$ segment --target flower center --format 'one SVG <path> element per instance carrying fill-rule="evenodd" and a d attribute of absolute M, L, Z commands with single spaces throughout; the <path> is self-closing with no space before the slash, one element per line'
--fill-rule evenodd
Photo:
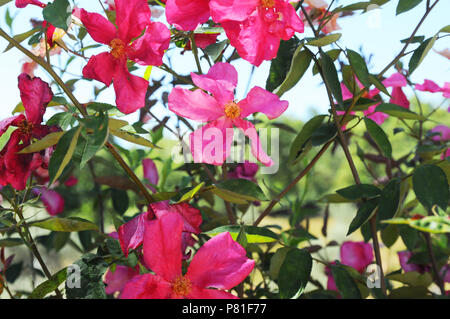
<path fill-rule="evenodd" d="M 28 120 L 24 120 L 19 123 L 18 127 L 21 132 L 26 135 L 31 135 L 33 127 L 33 124 L 27 121 Z"/>
<path fill-rule="evenodd" d="M 111 49 L 110 53 L 114 58 L 119 59 L 125 55 L 125 51 L 126 47 L 125 43 L 120 39 L 118 38 L 112 40 L 109 46 Z"/>
<path fill-rule="evenodd" d="M 192 287 L 192 283 L 191 282 L 188 278 L 181 276 L 180 276 L 174 280 L 172 284 L 172 289 L 173 293 L 179 296 L 187 296 L 190 292 Z"/>
<path fill-rule="evenodd" d="M 235 119 L 239 117 L 241 113 L 241 110 L 237 103 L 233 102 L 229 102 L 231 103 L 226 104 L 224 108 L 224 111 L 227 117 L 231 119 Z"/>
<path fill-rule="evenodd" d="M 261 0 L 261 5 L 265 8 L 273 8 L 275 5 L 275 0 Z"/>

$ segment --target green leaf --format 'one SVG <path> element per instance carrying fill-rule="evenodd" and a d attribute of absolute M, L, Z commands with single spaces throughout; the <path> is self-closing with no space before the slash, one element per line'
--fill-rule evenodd
<path fill-rule="evenodd" d="M 347 55 L 351 66 L 357 77 L 363 85 L 367 88 L 371 87 L 371 82 L 369 78 L 369 72 L 365 61 L 363 57 L 358 53 L 352 50 L 348 49 L 347 50 Z"/>
<path fill-rule="evenodd" d="M 103 276 L 107 269 L 108 265 L 102 258 L 89 252 L 88 254 L 81 256 L 83 257 L 74 263 L 79 267 L 81 277 L 80 284 L 80 288 L 75 287 L 71 289 L 66 282 L 66 289 L 67 299 L 106 299 L 107 297 L 105 290 L 105 285 L 103 282 Z"/>
<path fill-rule="evenodd" d="M 335 280 L 336 286 L 343 299 L 361 299 L 361 294 L 359 289 L 356 283 L 352 277 L 347 270 L 343 267 L 339 265 L 331 265 L 331 269 L 334 280 Z"/>
<path fill-rule="evenodd" d="M 421 63 L 433 46 L 437 38 L 438 34 L 437 34 L 432 38 L 430 38 L 424 41 L 414 52 L 409 62 L 409 74 L 411 75 L 415 70 Z"/>
<path fill-rule="evenodd" d="M 66 132 L 60 139 L 51 157 L 49 164 L 49 185 L 50 185 L 59 178 L 63 171 L 70 161 L 74 153 L 81 131 L 82 127 L 81 126 L 72 129 Z"/>
<path fill-rule="evenodd" d="M 216 61 L 221 55 L 223 51 L 227 45 L 228 44 L 228 40 L 224 40 L 210 45 L 205 48 L 205 51 L 212 61 Z"/>
<path fill-rule="evenodd" d="M 397 240 L 399 236 L 398 227 L 398 225 L 389 225 L 381 231 L 381 238 L 384 244 L 389 248 L 394 245 Z"/>
<path fill-rule="evenodd" d="M 63 268 L 55 274 L 49 279 L 45 281 L 35 288 L 31 294 L 30 293 L 29 299 L 43 299 L 45 296 L 54 291 L 66 280 L 67 274 L 67 268 Z"/>
<path fill-rule="evenodd" d="M 293 248 L 288 251 L 280 268 L 278 276 L 278 284 L 281 298 L 286 299 L 290 298 L 295 299 L 299 297 L 303 292 L 309 280 L 312 268 L 312 257 L 306 250 L 302 250 L 295 248 Z"/>
<path fill-rule="evenodd" d="M 403 242 L 409 251 L 413 251 L 414 250 L 419 239 L 419 235 L 418 231 L 412 228 L 407 225 L 397 225 L 398 231 L 399 229 L 399 234 L 402 239 Z"/>
<path fill-rule="evenodd" d="M 87 119 L 85 123 L 87 128 L 92 131 L 92 134 L 86 134 L 87 138 L 84 143 L 81 155 L 80 168 L 84 167 L 86 163 L 94 157 L 100 149 L 102 149 L 108 138 L 109 132 L 109 119 L 107 115 L 102 113 L 99 117 L 91 118 Z"/>
<path fill-rule="evenodd" d="M 272 92 L 276 94 L 280 97 L 286 92 L 295 86 L 300 80 L 308 69 L 312 59 L 311 53 L 305 50 L 301 50 L 302 46 L 299 46 L 295 52 L 292 61 L 290 68 L 287 74 L 285 79 L 281 85 Z"/>
<path fill-rule="evenodd" d="M 380 221 L 393 218 L 398 208 L 400 200 L 400 191 L 401 179 L 395 178 L 389 182 L 381 192 L 377 217 L 377 220 Z"/>
<path fill-rule="evenodd" d="M 422 274 L 419 273 L 414 271 L 410 271 L 402 274 L 393 274 L 386 276 L 386 279 L 395 281 L 400 282 L 409 286 L 416 287 L 428 287 L 433 283 L 433 279 L 430 273 L 426 273 Z"/>
<path fill-rule="evenodd" d="M 244 225 L 241 225 L 240 230 L 236 239 L 236 240 L 245 250 L 247 247 L 248 242 L 246 233 Z"/>
<path fill-rule="evenodd" d="M 305 151 L 305 143 L 310 139 L 312 135 L 321 125 L 326 115 L 318 115 L 309 120 L 302 128 L 296 137 L 291 146 L 289 154 L 289 163 L 292 163 L 298 157 L 299 153 Z"/>
<path fill-rule="evenodd" d="M 450 233 L 450 219 L 446 216 L 430 216 L 417 220 L 410 220 L 409 225 L 414 228 L 420 231 L 429 233 L 438 234 Z"/>
<path fill-rule="evenodd" d="M 90 221 L 78 219 L 61 218 L 53 217 L 55 218 L 50 218 L 30 223 L 29 225 L 32 226 L 58 232 L 75 232 L 89 230 L 98 230 L 98 227 Z"/>
<path fill-rule="evenodd" d="M 203 182 L 199 184 L 191 189 L 191 190 L 184 194 L 183 195 L 177 203 L 185 202 L 189 201 L 202 189 L 205 184 L 204 182 Z"/>
<path fill-rule="evenodd" d="M 373 185 L 369 184 L 356 184 L 336 191 L 337 193 L 345 198 L 352 200 L 356 200 L 362 198 L 368 198 L 375 197 L 381 194 L 381 193 L 380 189 Z"/>
<path fill-rule="evenodd" d="M 24 244 L 24 241 L 20 238 L 8 238 L 4 239 L 0 239 L 0 247 L 11 247 L 18 246 Z"/>
<path fill-rule="evenodd" d="M 343 107 L 343 103 L 342 92 L 341 87 L 336 68 L 334 62 L 328 54 L 322 51 L 321 54 L 321 66 L 323 74 L 324 80 L 331 90 L 332 93 L 335 98 L 340 106 Z"/>
<path fill-rule="evenodd" d="M 449 186 L 447 178 L 444 171 L 439 167 L 435 165 L 421 165 L 414 172 L 412 180 L 413 182 L 413 188 L 417 198 L 422 205 L 429 211 L 431 210 L 434 205 L 437 205 L 446 211 L 449 199 Z"/>
<path fill-rule="evenodd" d="M 223 182 L 218 183 L 217 186 L 218 188 L 226 190 L 231 191 L 238 194 L 244 198 L 250 201 L 255 201 L 260 200 L 265 201 L 267 199 L 260 187 L 257 184 L 245 179 L 230 179 Z"/>
<path fill-rule="evenodd" d="M 266 90 L 272 92 L 283 83 L 290 68 L 292 59 L 295 52 L 301 41 L 294 37 L 287 41 L 281 40 L 279 49 L 276 58 L 272 60 L 270 68 L 269 75 L 266 82 Z"/>
<path fill-rule="evenodd" d="M 376 112 L 382 112 L 391 116 L 407 120 L 423 120 L 424 118 L 419 115 L 418 114 L 403 107 L 395 104 L 387 103 L 382 103 L 376 107 Z"/>
<path fill-rule="evenodd" d="M 122 139 L 132 143 L 135 144 L 151 148 L 160 148 L 158 147 L 148 140 L 136 134 L 122 130 L 110 130 L 110 133 L 115 136 Z"/>
<path fill-rule="evenodd" d="M 330 57 L 333 61 L 336 61 L 337 60 L 339 56 L 342 51 L 341 49 L 332 49 L 326 52 Z M 313 75 L 317 75 L 315 74 L 319 73 L 319 69 L 317 65 L 318 64 L 314 64 L 312 69 Z M 321 63 L 321 58 L 318 59 L 319 63 L 320 65 Z"/>
<path fill-rule="evenodd" d="M 21 43 L 22 42 L 36 33 L 40 31 L 39 27 L 20 34 L 14 36 L 13 38 L 19 43 Z M 6 52 L 10 50 L 10 49 L 14 47 L 14 45 L 10 43 L 9 43 L 5 50 L 3 51 Z"/>
<path fill-rule="evenodd" d="M 52 132 L 47 135 L 40 140 L 37 141 L 26 147 L 19 152 L 17 153 L 22 154 L 35 153 L 46 149 L 58 143 L 58 142 L 62 136 L 63 136 L 64 132 Z"/>
<path fill-rule="evenodd" d="M 370 135 L 381 150 L 384 156 L 391 158 L 392 156 L 392 147 L 386 134 L 381 127 L 372 120 L 366 117 L 365 116 L 364 120 L 367 130 Z"/>
<path fill-rule="evenodd" d="M 384 93 L 389 96 L 391 96 L 390 94 L 382 82 L 375 76 L 371 74 L 369 74 L 369 79 L 372 84 L 378 89 Z"/>
<path fill-rule="evenodd" d="M 355 217 L 352 221 L 349 227 L 347 234 L 347 236 L 351 234 L 358 229 L 370 219 L 373 215 L 378 204 L 379 199 L 373 199 L 367 201 L 362 204 L 360 208 L 359 208 Z"/>
<path fill-rule="evenodd" d="M 13 0 L 0 0 L 0 7 L 12 1 Z"/>
<path fill-rule="evenodd" d="M 412 9 L 418 5 L 423 1 L 421 0 L 399 0 L 396 11 L 396 15 L 406 12 Z"/>
<path fill-rule="evenodd" d="M 440 32 L 446 33 L 450 33 L 450 25 L 445 26 L 447 27 L 443 27 L 442 30 L 441 28 L 439 32 L 442 33 Z"/>
<path fill-rule="evenodd" d="M 247 243 L 268 243 L 277 241 L 279 239 L 278 235 L 267 228 L 263 227 L 249 226 L 244 226 L 245 234 L 246 232 Z M 205 234 L 211 237 L 213 237 L 217 235 L 225 232 L 229 232 L 233 239 L 237 240 L 238 236 L 241 231 L 241 225 L 228 225 L 226 226 L 221 226 L 219 227 L 204 233 Z"/>
<path fill-rule="evenodd" d="M 271 279 L 276 280 L 278 279 L 280 269 L 284 261 L 287 254 L 292 248 L 290 247 L 283 247 L 278 249 L 272 257 L 270 263 L 269 274 L 271 278 Z"/>
<path fill-rule="evenodd" d="M 111 195 L 112 205 L 115 211 L 121 215 L 122 215 L 128 210 L 129 204 L 129 199 L 128 194 L 125 190 L 113 189 L 115 188 L 111 189 Z"/>
<path fill-rule="evenodd" d="M 319 128 L 315 130 L 311 136 L 312 147 L 313 146 L 319 146 L 326 143 L 331 140 L 334 139 L 337 134 L 337 129 L 335 124 L 330 122 L 331 123 L 326 123 L 322 124 Z"/>
<path fill-rule="evenodd" d="M 43 10 L 43 15 L 44 19 L 56 27 L 67 31 L 71 23 L 71 19 L 72 9 L 68 0 L 55 0 L 48 4 Z"/>
<path fill-rule="evenodd" d="M 334 33 L 334 34 L 327 35 L 323 37 L 316 39 L 310 41 L 305 44 L 309 45 L 319 47 L 325 46 L 333 43 L 337 41 L 341 38 L 342 34 L 338 33 Z"/>

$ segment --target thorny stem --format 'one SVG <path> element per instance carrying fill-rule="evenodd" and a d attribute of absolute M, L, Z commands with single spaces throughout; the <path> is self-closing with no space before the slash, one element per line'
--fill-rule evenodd
<path fill-rule="evenodd" d="M 48 63 L 40 57 L 36 56 L 25 48 L 18 42 L 13 38 L 8 35 L 1 27 L 0 30 L 0 36 L 6 39 L 10 43 L 31 59 L 37 63 L 45 69 L 63 90 L 72 102 L 82 115 L 85 118 L 88 114 L 86 110 L 76 98 L 71 91 L 64 82 L 56 73 Z M 105 145 L 112 155 L 136 184 L 142 192 L 148 203 L 151 203 L 155 201 L 154 199 L 145 186 L 140 180 L 134 173 L 128 165 L 122 158 L 111 143 L 107 142 L 106 141 Z"/>

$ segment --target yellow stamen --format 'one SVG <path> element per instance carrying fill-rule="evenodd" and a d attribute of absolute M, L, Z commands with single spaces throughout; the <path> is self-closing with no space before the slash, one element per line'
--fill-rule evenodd
<path fill-rule="evenodd" d="M 192 283 L 191 282 L 188 278 L 181 276 L 180 276 L 174 280 L 172 284 L 172 289 L 173 293 L 179 296 L 187 296 L 190 292 L 192 287 Z"/>
<path fill-rule="evenodd" d="M 233 102 L 229 102 L 231 103 L 226 104 L 224 108 L 224 111 L 227 117 L 231 119 L 235 119 L 239 117 L 241 113 L 241 110 L 237 103 Z"/>
<path fill-rule="evenodd" d="M 265 8 L 273 8 L 275 5 L 275 0 L 261 0 L 261 5 Z"/>
<path fill-rule="evenodd" d="M 27 121 L 28 120 L 23 120 L 23 121 L 19 123 L 18 127 L 21 132 L 26 135 L 30 135 L 33 129 L 33 124 Z"/>
<path fill-rule="evenodd" d="M 125 51 L 126 47 L 125 43 L 120 39 L 118 38 L 112 40 L 109 46 L 110 46 L 111 50 L 110 52 L 113 57 L 117 59 L 119 59 L 125 55 Z"/>

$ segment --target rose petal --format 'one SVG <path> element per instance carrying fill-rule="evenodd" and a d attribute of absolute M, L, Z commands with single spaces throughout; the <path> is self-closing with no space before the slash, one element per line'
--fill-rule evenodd
<path fill-rule="evenodd" d="M 222 165 L 230 153 L 232 143 L 233 143 L 233 129 L 232 121 L 224 116 L 207 124 L 191 133 L 190 138 L 190 144 L 191 152 L 196 163 L 205 163 L 215 165 Z"/>
<path fill-rule="evenodd" d="M 259 87 L 253 87 L 250 91 L 245 99 L 240 102 L 239 105 L 241 109 L 241 117 L 244 118 L 254 113 L 259 112 L 263 113 L 270 119 L 274 119 L 278 117 L 285 112 L 289 105 L 288 101 L 282 101 L 277 95 L 267 91 Z"/>
<path fill-rule="evenodd" d="M 231 289 L 243 281 L 250 273 L 253 270 L 255 262 L 246 257 L 246 252 L 244 248 L 232 239 L 230 234 L 227 232 L 215 236 L 203 245 L 194 256 L 193 260 L 189 266 L 186 277 L 190 279 L 192 283 L 200 288 L 207 288 L 211 287 L 225 289 Z"/>
<path fill-rule="evenodd" d="M 165 215 L 158 219 L 146 222 L 145 226 L 143 252 L 145 263 L 150 269 L 165 280 L 171 282 L 176 278 L 181 275 L 181 265 L 182 257 L 181 246 L 183 223 L 182 219 L 177 213 L 171 213 Z"/>
<path fill-rule="evenodd" d="M 80 19 L 87 30 L 92 39 L 97 42 L 109 45 L 113 39 L 117 37 L 117 28 L 111 22 L 101 15 L 97 13 L 91 13 L 81 8 Z"/>
<path fill-rule="evenodd" d="M 171 284 L 160 277 L 150 274 L 144 274 L 142 275 L 136 276 L 127 283 L 126 283 L 120 296 L 121 299 L 169 299 L 171 295 Z"/>
<path fill-rule="evenodd" d="M 255 127 L 251 122 L 241 119 L 237 119 L 232 121 L 238 128 L 242 130 L 245 135 L 250 139 L 252 153 L 260 162 L 269 167 L 273 165 L 273 161 L 266 153 L 262 147 L 260 140 Z"/>
<path fill-rule="evenodd" d="M 26 116 L 28 121 L 34 124 L 40 124 L 42 121 L 44 113 L 45 113 L 46 107 L 53 97 L 53 94 L 48 84 L 42 80 L 38 77 L 31 79 L 28 74 L 22 73 L 19 77 L 19 87 L 21 99 L 25 109 Z"/>
<path fill-rule="evenodd" d="M 170 31 L 165 25 L 159 22 L 154 22 L 147 27 L 144 35 L 131 44 L 131 50 L 128 54 L 129 59 L 134 61 L 141 65 L 149 65 L 158 66 L 162 65 L 164 52 L 168 49 L 170 42 Z"/>
<path fill-rule="evenodd" d="M 215 99 L 202 91 L 203 90 L 198 90 L 192 91 L 178 87 L 175 87 L 169 95 L 168 99 L 169 109 L 170 110 L 180 116 L 183 117 L 201 122 L 206 122 L 215 120 L 224 115 L 224 112 Z"/>

